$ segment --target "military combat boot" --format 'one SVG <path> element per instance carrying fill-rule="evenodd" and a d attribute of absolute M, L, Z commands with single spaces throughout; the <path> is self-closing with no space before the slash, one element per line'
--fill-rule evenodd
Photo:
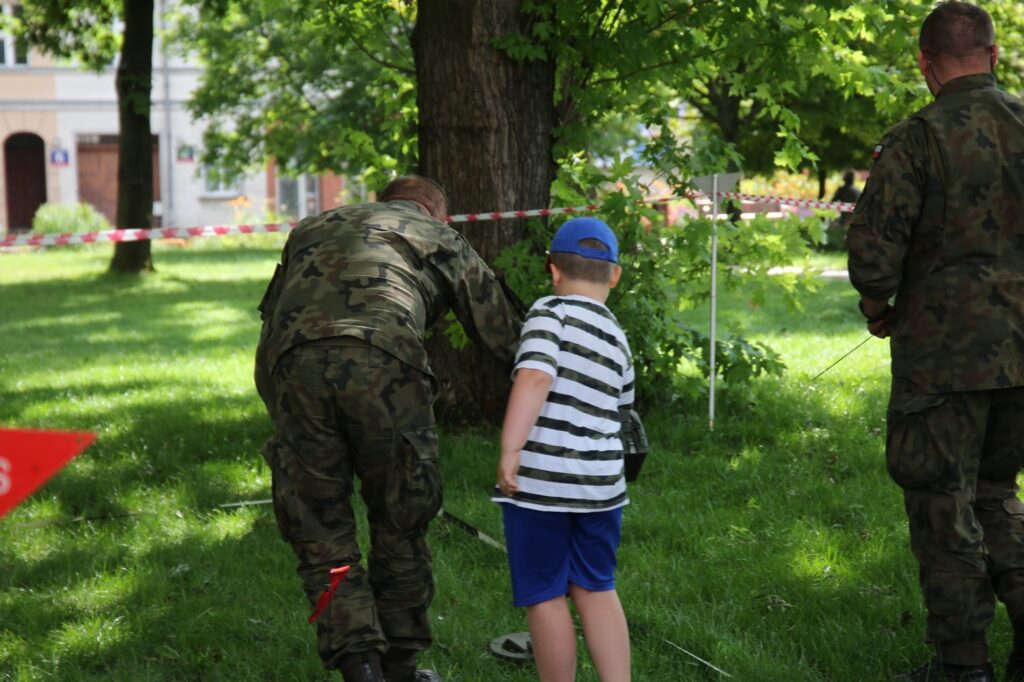
<path fill-rule="evenodd" d="M 983 664 L 966 666 L 943 663 L 939 657 L 935 657 L 920 667 L 897 678 L 897 682 L 995 682 L 994 670 L 990 662 Z"/>
<path fill-rule="evenodd" d="M 393 674 L 387 674 L 384 679 L 387 682 L 442 682 L 441 678 L 435 671 L 429 670 L 412 668 Z"/>
<path fill-rule="evenodd" d="M 1006 665 L 1005 676 L 1006 682 L 1024 682 L 1024 652 L 1019 652 L 1015 650 L 1011 652 Z"/>
<path fill-rule="evenodd" d="M 366 653 L 351 654 L 341 658 L 339 668 L 343 678 L 344 682 L 387 682 L 381 667 L 379 654 L 375 652 L 364 652 Z"/>
<path fill-rule="evenodd" d="M 1005 677 L 1008 682 L 1024 682 L 1024 618 L 1019 618 L 1013 621 L 1014 633 L 1013 647 L 1006 663 Z"/>
<path fill-rule="evenodd" d="M 433 670 L 416 669 L 416 651 L 392 647 L 385 655 L 382 662 L 386 682 L 442 682 L 441 677 Z"/>

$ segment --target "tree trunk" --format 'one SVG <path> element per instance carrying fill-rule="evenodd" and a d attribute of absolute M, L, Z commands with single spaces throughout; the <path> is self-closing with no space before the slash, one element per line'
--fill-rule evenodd
<path fill-rule="evenodd" d="M 818 191 L 818 199 L 821 200 L 825 199 L 827 175 L 827 170 L 823 162 L 819 161 L 817 168 L 818 182 L 819 186 Z"/>
<path fill-rule="evenodd" d="M 116 80 L 120 121 L 117 206 L 116 219 L 118 227 L 129 228 L 152 227 L 153 185 L 152 137 L 150 123 L 154 0 L 124 0 L 123 9 L 124 32 L 120 63 L 117 70 Z M 112 272 L 135 274 L 153 270 L 150 241 L 141 241 L 117 243 L 110 266 Z"/>
<path fill-rule="evenodd" d="M 554 65 L 552 60 L 516 62 L 492 44 L 495 39 L 514 32 L 529 35 L 532 18 L 521 13 L 523 0 L 420 0 L 413 43 L 418 85 L 420 173 L 438 181 L 448 190 L 450 214 L 547 207 L 555 171 L 552 155 Z M 437 406 L 440 417 L 459 420 L 500 419 L 509 392 L 507 369 L 476 345 L 460 351 L 453 349 L 438 329 L 427 346 L 432 365 L 440 381 L 442 392 Z M 489 264 L 506 248 L 523 237 L 523 221 L 468 222 L 458 227 Z"/>

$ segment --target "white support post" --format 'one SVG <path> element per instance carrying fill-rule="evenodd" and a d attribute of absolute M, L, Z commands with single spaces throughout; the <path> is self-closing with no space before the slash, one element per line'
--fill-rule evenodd
<path fill-rule="evenodd" d="M 713 431 L 714 426 L 715 408 L 716 351 L 717 315 L 717 228 L 719 209 L 719 177 L 716 173 L 712 179 L 712 187 L 711 268 L 710 322 L 709 375 L 709 431 Z"/>
<path fill-rule="evenodd" d="M 720 209 L 720 198 L 723 193 L 732 191 L 739 181 L 741 172 L 730 172 L 692 178 L 693 184 L 703 193 L 712 197 L 711 228 L 711 279 L 710 286 L 711 292 L 710 299 L 709 398 L 708 423 L 710 432 L 714 429 L 715 412 L 716 366 L 717 316 L 717 281 L 718 221 Z"/>

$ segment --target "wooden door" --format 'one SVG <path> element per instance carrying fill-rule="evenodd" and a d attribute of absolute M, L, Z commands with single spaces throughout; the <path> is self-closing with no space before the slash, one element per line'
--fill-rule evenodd
<path fill-rule="evenodd" d="M 79 142 L 77 152 L 77 165 L 79 201 L 90 203 L 107 218 L 111 225 L 116 225 L 117 195 L 118 183 L 117 179 L 118 151 L 117 135 L 105 135 L 91 138 L 87 141 Z M 154 137 L 153 146 L 153 201 L 160 201 L 159 156 L 158 140 Z M 159 222 L 154 219 L 154 226 Z"/>
<path fill-rule="evenodd" d="M 9 137 L 4 144 L 4 164 L 7 213 L 7 225 L 9 230 L 30 230 L 33 218 L 37 210 L 46 200 L 45 146 L 43 140 L 37 135 L 29 133 L 18 133 Z"/>

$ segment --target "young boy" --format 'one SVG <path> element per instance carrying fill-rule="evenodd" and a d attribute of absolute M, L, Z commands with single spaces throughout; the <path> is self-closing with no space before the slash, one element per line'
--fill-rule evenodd
<path fill-rule="evenodd" d="M 536 300 L 526 317 L 516 358 L 514 380 L 503 427 L 494 501 L 501 502 L 515 605 L 526 607 L 534 657 L 541 682 L 573 682 L 576 668 L 576 635 L 566 596 L 571 597 L 581 620 L 586 642 L 601 682 L 621 682 L 630 680 L 630 648 L 627 622 L 615 589 L 614 577 L 623 506 L 627 503 L 619 411 L 633 404 L 634 374 L 628 342 L 614 315 L 603 304 L 620 277 L 617 238 L 606 224 L 596 218 L 576 218 L 565 222 L 552 238 L 548 266 L 555 295 Z"/>

